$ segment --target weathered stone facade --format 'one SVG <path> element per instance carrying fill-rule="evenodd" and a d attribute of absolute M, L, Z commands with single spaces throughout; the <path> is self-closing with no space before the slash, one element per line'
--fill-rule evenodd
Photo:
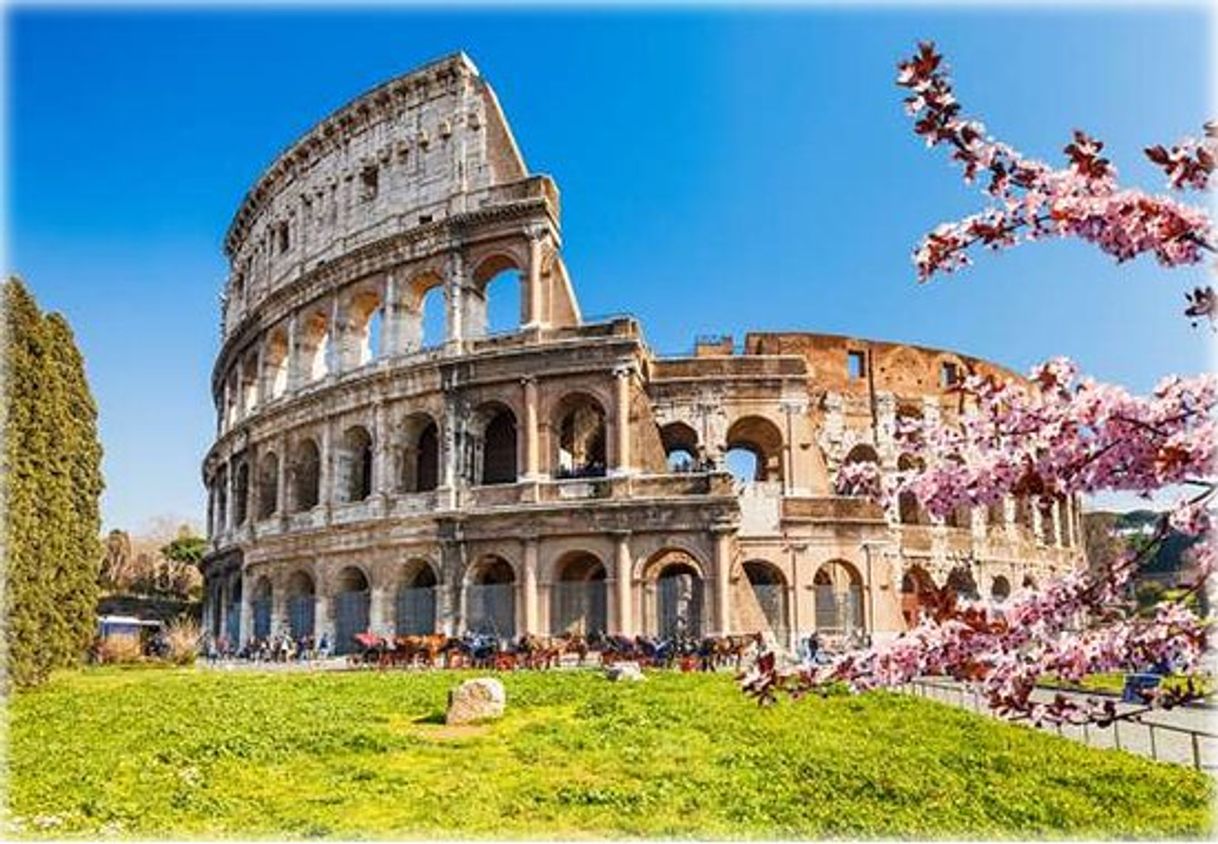
<path fill-rule="evenodd" d="M 353 629 L 458 632 L 474 626 L 507 634 L 600 629 L 623 632 L 767 630 L 788 642 L 813 630 L 894 635 L 915 614 L 919 582 L 942 582 L 965 560 L 971 563 L 961 589 L 997 601 L 1019 585 L 1081 563 L 1080 513 L 1072 500 L 1044 514 L 1020 500 L 932 521 L 910 501 L 884 512 L 864 500 L 833 496 L 831 478 L 844 460 L 871 459 L 890 471 L 902 464 L 892 433 L 901 414 L 950 417 L 963 411 L 948 384 L 968 371 L 1019 377 L 983 360 L 939 350 L 829 335 L 750 333 L 740 354 L 728 340 L 700 341 L 691 357 L 656 357 L 633 318 L 584 321 L 562 260 L 557 186 L 546 176 L 529 174 L 489 84 L 458 54 L 393 80 L 341 108 L 281 154 L 245 198 L 224 243 L 232 267 L 222 310 L 222 344 L 212 376 L 219 431 L 202 469 L 209 496 L 210 553 L 204 563 L 207 625 L 235 640 L 289 629 L 296 635 L 325 632 L 343 649 Z M 520 325 L 506 333 L 487 334 L 488 285 L 506 275 L 519 277 Z M 432 290 L 444 298 L 444 337 L 425 337 L 424 302 Z M 737 482 L 724 466 L 729 452 L 750 455 L 753 479 Z"/>

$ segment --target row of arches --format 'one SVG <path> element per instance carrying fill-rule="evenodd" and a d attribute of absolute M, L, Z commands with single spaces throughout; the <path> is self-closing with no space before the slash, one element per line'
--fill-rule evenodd
<path fill-rule="evenodd" d="M 748 415 L 736 420 L 728 429 L 722 449 L 723 466 L 742 483 L 761 482 L 781 482 L 784 474 L 783 457 L 783 436 L 777 425 L 764 416 Z M 669 471 L 680 472 L 706 470 L 712 463 L 706 444 L 693 427 L 684 422 L 676 421 L 661 426 L 659 432 Z"/>
<path fill-rule="evenodd" d="M 366 501 L 379 487 L 394 493 L 420 493 L 438 489 L 444 475 L 441 427 L 427 412 L 414 412 L 401 419 L 391 433 L 391 443 L 379 454 L 373 435 L 364 424 L 350 425 L 336 439 L 332 454 L 333 477 L 328 491 L 322 489 L 324 453 L 320 436 L 300 435 L 289 445 L 286 461 L 275 447 L 260 449 L 256 458 L 241 455 L 231 463 L 233 525 L 244 525 L 251 516 L 261 521 L 285 510 L 290 513 L 307 512 L 327 499 L 339 504 Z M 514 410 L 501 402 L 491 401 L 477 407 L 463 422 L 455 463 L 465 484 L 479 486 L 516 483 L 523 470 L 520 459 L 520 432 Z M 607 413 L 599 400 L 586 392 L 567 394 L 555 406 L 552 464 L 558 478 L 604 476 L 607 472 L 606 447 Z M 212 525 L 216 534 L 227 524 L 229 497 L 229 466 L 220 466 L 212 480 Z"/>
<path fill-rule="evenodd" d="M 473 268 L 470 285 L 461 286 L 461 305 L 453 303 L 454 289 L 437 269 L 420 272 L 401 285 L 390 287 L 383 281 L 361 283 L 334 299 L 315 303 L 268 330 L 261 341 L 239 357 L 224 381 L 221 399 L 221 428 L 230 427 L 261 404 L 332 374 L 360 368 L 387 356 L 435 348 L 457 337 L 472 339 L 516 330 L 527 319 L 526 286 L 522 282 L 522 262 L 506 252 L 486 256 Z"/>

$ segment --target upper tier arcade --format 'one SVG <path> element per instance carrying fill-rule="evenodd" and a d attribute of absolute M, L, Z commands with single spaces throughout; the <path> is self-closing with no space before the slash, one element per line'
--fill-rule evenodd
<path fill-rule="evenodd" d="M 366 246 L 402 235 L 448 234 L 470 224 L 477 211 L 527 203 L 539 208 L 557 232 L 558 194 L 550 178 L 530 176 L 493 91 L 468 57 L 459 52 L 384 83 L 332 113 L 276 157 L 242 201 L 223 242 L 231 265 L 222 314 L 225 338 L 230 337 L 265 299 Z"/>

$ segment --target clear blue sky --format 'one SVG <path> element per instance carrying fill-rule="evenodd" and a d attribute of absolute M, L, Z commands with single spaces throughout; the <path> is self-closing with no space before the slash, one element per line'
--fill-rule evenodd
<path fill-rule="evenodd" d="M 1209 338 L 1179 317 L 1184 289 L 1205 280 L 1203 272 L 1167 274 L 1148 261 L 1120 268 L 1081 243 L 1043 244 L 989 256 L 965 275 L 918 287 L 909 252 L 927 228 L 978 208 L 979 198 L 937 152 L 928 152 L 912 134 L 893 83 L 894 65 L 921 38 L 934 38 L 949 56 L 962 98 L 995 132 L 1025 151 L 1056 161 L 1074 126 L 1097 134 L 1128 180 L 1158 189 L 1162 181 L 1140 157 L 1141 146 L 1195 133 L 1209 113 L 1211 21 L 1199 9 L 1035 11 L 1006 9 L 692 11 L 464 10 L 103 12 L 20 10 L 9 12 L 9 269 L 24 276 L 44 307 L 65 312 L 77 332 L 100 406 L 107 483 L 105 525 L 135 528 L 157 514 L 200 517 L 205 507 L 198 466 L 215 430 L 208 378 L 218 339 L 217 297 L 226 271 L 219 244 L 238 200 L 274 154 L 326 113 L 386 78 L 458 48 L 467 51 L 496 88 L 531 170 L 552 173 L 562 189 L 566 259 L 586 315 L 634 312 L 655 349 L 679 353 L 700 333 L 744 334 L 748 329 L 806 329 L 948 346 L 1024 368 L 1052 354 L 1072 355 L 1095 375 L 1145 390 L 1163 373 L 1207 368 Z"/>

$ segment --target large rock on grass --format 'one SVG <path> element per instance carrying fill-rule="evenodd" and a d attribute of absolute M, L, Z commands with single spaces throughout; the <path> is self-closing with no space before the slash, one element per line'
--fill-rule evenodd
<path fill-rule="evenodd" d="M 501 717 L 504 713 L 506 704 L 506 693 L 501 681 L 491 678 L 477 678 L 465 682 L 450 691 L 445 721 L 449 725 L 468 724 Z"/>
<path fill-rule="evenodd" d="M 645 679 L 638 663 L 631 661 L 625 661 L 612 664 L 605 669 L 606 677 L 611 681 L 641 681 Z"/>

